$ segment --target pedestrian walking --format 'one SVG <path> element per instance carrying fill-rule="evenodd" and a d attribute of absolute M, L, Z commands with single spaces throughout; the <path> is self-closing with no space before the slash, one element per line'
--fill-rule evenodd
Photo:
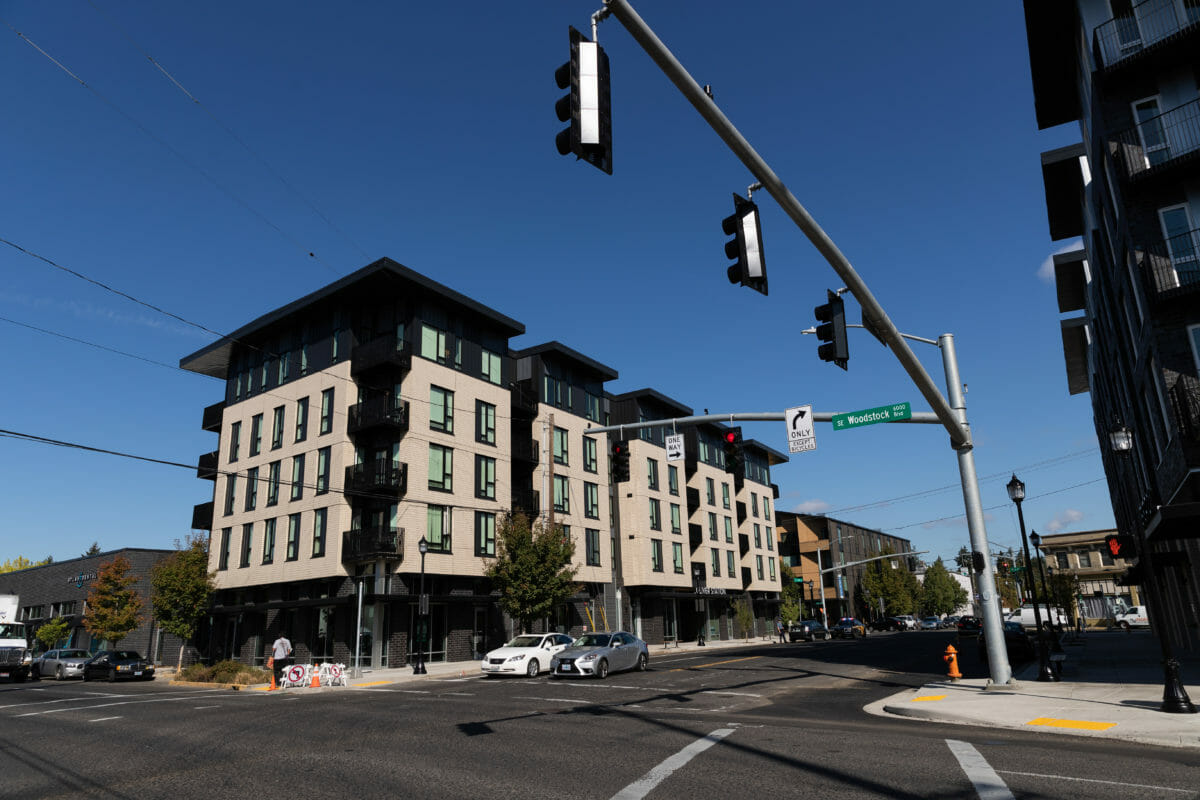
<path fill-rule="evenodd" d="M 282 687 L 283 676 L 286 669 L 290 664 L 290 657 L 293 651 L 291 643 L 282 632 L 272 645 L 272 651 L 273 665 L 276 677 L 276 685 Z"/>
<path fill-rule="evenodd" d="M 776 632 L 778 639 L 778 643 L 785 643 L 784 634 L 784 625 L 781 618 L 777 617 L 775 621 Z"/>

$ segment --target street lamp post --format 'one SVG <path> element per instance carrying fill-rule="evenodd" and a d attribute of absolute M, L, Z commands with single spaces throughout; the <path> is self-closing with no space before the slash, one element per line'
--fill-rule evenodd
<path fill-rule="evenodd" d="M 1053 598 L 1051 588 L 1047 576 L 1045 562 L 1046 557 L 1041 548 L 1042 540 L 1036 530 L 1031 532 L 1029 539 L 1034 548 L 1039 554 L 1038 566 L 1044 598 L 1047 605 L 1047 621 L 1053 623 L 1055 615 L 1052 611 L 1056 604 Z"/>
<path fill-rule="evenodd" d="M 1179 662 L 1174 658 L 1167 633 L 1163 624 L 1164 608 L 1155 578 L 1150 543 L 1138 539 L 1138 553 L 1143 569 L 1144 590 L 1148 593 L 1154 616 L 1152 629 L 1159 641 L 1164 671 L 1164 682 L 1163 699 L 1160 710 L 1166 713 L 1196 713 L 1196 709 L 1190 700 L 1179 674 Z M 1131 430 L 1119 422 L 1110 432 L 1110 447 L 1124 461 L 1133 447 L 1133 435 Z M 1136 511 L 1132 505 L 1127 508 L 1128 523 L 1131 527 L 1136 517 Z"/>
<path fill-rule="evenodd" d="M 428 600 L 425 594 L 425 557 L 428 550 L 428 541 L 423 535 L 417 544 L 421 557 L 419 599 L 417 623 L 417 648 L 416 659 L 413 670 L 413 675 L 423 675 L 427 673 L 424 661 L 424 645 L 428 630 Z"/>
<path fill-rule="evenodd" d="M 1030 593 L 1034 604 L 1035 624 L 1037 628 L 1039 645 L 1038 650 L 1039 665 L 1038 672 L 1038 681 L 1049 682 L 1057 680 L 1049 664 L 1045 635 L 1042 625 L 1039 603 L 1036 588 L 1036 580 L 1030 578 Z M 1006 487 L 1009 497 L 1015 504 L 1017 508 L 1025 562 L 1028 568 L 1032 569 L 1032 564 L 1023 516 L 1022 503 L 1025 497 L 1025 485 L 1014 474 Z"/>

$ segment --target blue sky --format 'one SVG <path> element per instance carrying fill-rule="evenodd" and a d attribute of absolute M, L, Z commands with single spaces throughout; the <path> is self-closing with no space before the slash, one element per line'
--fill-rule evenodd
<path fill-rule="evenodd" d="M 556 340 L 620 371 L 611 392 L 652 387 L 702 412 L 759 412 L 812 403 L 818 411 L 849 411 L 904 401 L 928 410 L 892 354 L 862 331 L 851 331 L 848 373 L 817 359 L 812 310 L 839 278 L 771 199 L 759 194 L 770 297 L 727 283 L 720 222 L 753 179 L 613 18 L 599 28 L 612 67 L 614 175 L 557 155 L 554 69 L 567 58 L 567 25 L 586 30 L 597 3 L 283 3 L 75 1 L 51 4 L 0 1 L 0 104 L 0 170 L 0 327 L 7 379 L 0 410 L 2 429 L 187 464 L 215 447 L 215 435 L 200 430 L 201 410 L 222 396 L 219 383 L 172 367 L 215 337 L 51 266 L 12 244 L 211 330 L 226 332 L 385 255 L 526 324 L 515 348 Z M 1079 140 L 1077 127 L 1036 130 L 1021 7 L 1014 3 L 642 2 L 634 6 L 845 253 L 900 329 L 924 337 L 955 334 L 992 547 L 1018 546 L 1017 518 L 1003 487 L 1014 470 L 1027 483 L 1026 524 L 1042 533 L 1108 528 L 1113 522 L 1087 395 L 1068 396 L 1053 283 L 1038 272 L 1061 243 L 1049 242 L 1038 153 Z M 187 533 L 193 505 L 211 499 L 212 486 L 190 470 L 0 437 L 0 557 L 76 557 L 90 545 L 167 547 Z M 940 426 L 880 425 L 839 432 L 818 424 L 818 449 L 774 470 L 782 510 L 818 511 L 911 539 L 917 549 L 949 557 L 968 541 L 955 456 Z M 784 425 L 744 423 L 745 435 L 786 452 Z M 914 344 L 932 377 L 943 385 L 938 349 Z"/>

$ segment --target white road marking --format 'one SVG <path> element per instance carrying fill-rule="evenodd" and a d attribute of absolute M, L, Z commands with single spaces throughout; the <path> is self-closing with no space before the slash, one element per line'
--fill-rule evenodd
<path fill-rule="evenodd" d="M 1121 782 L 1065 776 L 1003 770 L 999 773 L 1020 776 L 1093 783 L 1117 786 L 1122 786 L 1143 789 L 1150 789 L 1162 791 L 1170 791 L 1193 794 L 1195 789 L 1181 789 L 1156 785 L 1150 785 Z"/>
<path fill-rule="evenodd" d="M 727 691 L 703 690 L 701 694 L 724 695 L 746 697 L 759 698 L 763 696 L 759 694 Z"/>
<path fill-rule="evenodd" d="M 585 701 L 578 699 L 550 698 L 546 698 L 526 696 L 517 696 L 512 699 L 519 699 L 534 700 L 542 702 L 552 702 L 578 704 Z"/>
<path fill-rule="evenodd" d="M 664 780 L 695 757 L 735 731 L 735 728 L 723 728 L 714 731 L 706 736 L 690 744 L 677 753 L 666 759 L 638 780 L 632 783 L 613 796 L 612 800 L 641 800 Z"/>
<path fill-rule="evenodd" d="M 400 689 L 402 690 L 395 690 L 404 693 L 428 694 L 432 693 L 427 690 L 406 690 Z"/>
<path fill-rule="evenodd" d="M 444 692 L 440 694 L 443 696 L 465 696 L 470 697 L 475 695 L 474 693 L 456 692 Z"/>
<path fill-rule="evenodd" d="M 140 700 L 124 700 L 117 702 L 95 704 L 64 708 L 51 709 L 44 711 L 37 711 L 14 715 L 14 717 L 23 717 L 52 714 L 73 711 L 91 710 L 105 707 L 134 704 L 164 702 L 172 702 L 191 699 L 195 697 L 195 693 L 189 696 L 156 698 Z"/>
<path fill-rule="evenodd" d="M 214 708 L 218 708 L 222 706 L 217 705 L 213 705 L 211 706 L 198 706 L 193 708 L 196 710 L 209 709 Z"/>
<path fill-rule="evenodd" d="M 96 722 L 114 720 L 123 718 L 119 716 L 113 716 L 111 717 L 100 718 L 89 720 L 89 722 Z"/>
<path fill-rule="evenodd" d="M 968 778 L 972 783 L 981 800 L 1014 800 L 1014 796 L 995 771 L 972 745 L 962 741 L 946 739 L 946 743 Z"/>

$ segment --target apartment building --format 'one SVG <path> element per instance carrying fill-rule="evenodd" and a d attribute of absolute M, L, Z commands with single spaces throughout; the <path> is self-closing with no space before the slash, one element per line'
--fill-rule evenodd
<path fill-rule="evenodd" d="M 1078 581 L 1078 593 L 1077 597 L 1079 616 L 1090 625 L 1112 617 L 1119 605 L 1128 607 L 1141 604 L 1139 587 L 1124 582 L 1133 559 L 1112 556 L 1105 544 L 1105 537 L 1118 532 L 1114 529 L 1055 534 L 1041 535 L 1039 548 L 1044 558 L 1048 579 L 1058 572 L 1074 576 Z"/>
<path fill-rule="evenodd" d="M 1200 529 L 1200 153 L 1200 4 L 1193 0 L 1078 0 L 1074 2 L 1024 2 L 1038 128 L 1079 123 L 1081 142 L 1041 154 L 1051 240 L 1082 238 L 1083 248 L 1054 257 L 1068 392 L 1089 394 L 1118 529 L 1136 537 L 1142 554 L 1132 581 L 1139 583 L 1155 616 L 1155 628 L 1178 646 L 1200 646 L 1200 551 L 1196 531 Z"/>

